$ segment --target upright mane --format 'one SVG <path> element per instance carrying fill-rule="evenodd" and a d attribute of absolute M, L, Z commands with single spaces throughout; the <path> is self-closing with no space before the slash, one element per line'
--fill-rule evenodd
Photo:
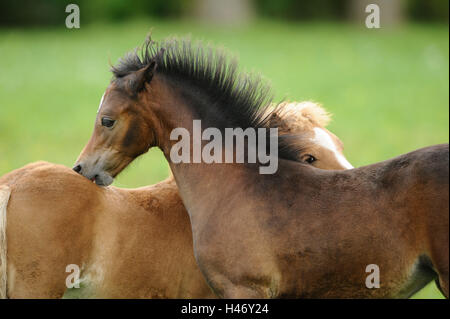
<path fill-rule="evenodd" d="M 194 42 L 189 38 L 170 38 L 157 42 L 148 37 L 143 45 L 128 53 L 119 60 L 118 64 L 112 67 L 112 73 L 117 80 L 156 62 L 156 73 L 161 74 L 179 87 L 183 88 L 188 99 L 201 92 L 203 101 L 195 105 L 197 114 L 210 114 L 213 108 L 220 111 L 220 123 L 216 124 L 219 129 L 224 125 L 228 127 L 255 128 L 269 128 L 271 125 L 268 120 L 272 112 L 279 110 L 282 105 L 274 108 L 271 104 L 272 97 L 270 86 L 257 74 L 239 72 L 236 59 L 231 57 L 222 49 L 214 48 L 199 41 Z M 289 146 L 279 146 L 279 157 L 295 160 L 294 150 L 289 150 Z"/>

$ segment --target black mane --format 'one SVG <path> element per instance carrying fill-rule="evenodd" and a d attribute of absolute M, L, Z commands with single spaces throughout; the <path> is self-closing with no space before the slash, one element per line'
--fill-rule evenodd
<path fill-rule="evenodd" d="M 156 73 L 162 74 L 173 82 L 178 83 L 178 87 L 191 88 L 185 91 L 186 98 L 191 98 L 195 95 L 202 94 L 203 103 L 196 104 L 196 113 L 201 114 L 210 114 L 212 105 L 216 105 L 216 109 L 220 109 L 221 124 L 217 123 L 215 127 L 219 127 L 223 124 L 229 127 L 254 128 L 269 128 L 268 119 L 270 115 L 271 90 L 269 85 L 263 81 L 260 76 L 253 74 L 238 72 L 237 62 L 234 58 L 230 58 L 222 49 L 215 49 L 208 45 L 204 45 L 200 42 L 193 43 L 189 38 L 171 38 L 158 42 L 152 41 L 149 36 L 143 46 L 128 53 L 119 60 L 118 64 L 112 67 L 112 72 L 115 78 L 119 79 L 156 62 Z M 279 157 L 296 160 L 295 151 L 280 139 Z"/>

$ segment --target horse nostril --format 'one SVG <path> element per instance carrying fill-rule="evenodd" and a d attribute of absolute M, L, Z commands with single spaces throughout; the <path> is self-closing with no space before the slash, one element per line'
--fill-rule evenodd
<path fill-rule="evenodd" d="M 81 165 L 76 165 L 78 166 L 73 167 L 73 170 L 78 173 L 80 173 L 82 168 Z"/>

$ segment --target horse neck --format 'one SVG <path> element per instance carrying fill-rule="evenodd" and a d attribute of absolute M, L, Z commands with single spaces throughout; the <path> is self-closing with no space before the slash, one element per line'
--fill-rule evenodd
<path fill-rule="evenodd" d="M 190 144 L 191 163 L 184 163 L 174 164 L 170 158 L 170 153 L 171 147 L 178 141 L 170 141 L 170 135 L 171 131 L 176 128 L 184 128 L 189 132 L 189 136 L 193 137 L 193 123 L 194 119 L 202 121 L 202 130 L 208 127 L 206 123 L 212 123 L 217 119 L 211 118 L 203 118 L 196 113 L 194 114 L 195 100 L 187 101 L 183 99 L 183 92 L 173 88 L 166 80 L 155 81 L 153 78 L 152 83 L 152 88 L 149 93 L 148 103 L 153 103 L 155 111 L 155 123 L 150 123 L 153 127 L 157 126 L 155 139 L 158 147 L 162 150 L 169 164 L 178 187 L 180 195 L 190 214 L 197 211 L 196 209 L 189 209 L 196 206 L 200 202 L 204 201 L 203 196 L 209 197 L 212 188 L 220 190 L 225 182 L 229 187 L 230 181 L 237 183 L 243 180 L 249 181 L 258 171 L 257 165 L 248 165 L 231 163 L 229 164 L 208 164 L 203 162 L 199 163 L 192 163 L 193 145 L 192 138 Z M 201 150 L 208 141 L 201 141 Z M 213 116 L 219 116 L 212 111 Z"/>

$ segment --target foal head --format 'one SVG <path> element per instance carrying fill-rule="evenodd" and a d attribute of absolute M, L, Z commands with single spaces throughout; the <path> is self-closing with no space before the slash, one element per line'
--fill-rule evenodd
<path fill-rule="evenodd" d="M 133 159 L 146 152 L 154 143 L 154 128 L 149 127 L 147 119 L 151 115 L 147 112 L 142 104 L 140 92 L 144 87 L 136 87 L 139 82 L 142 86 L 146 81 L 143 77 L 150 77 L 154 66 L 149 66 L 144 69 L 114 81 L 109 85 L 102 98 L 98 109 L 92 136 L 80 155 L 74 168 L 75 171 L 100 185 L 108 185 L 112 183 L 114 177 L 126 167 Z"/>
<path fill-rule="evenodd" d="M 159 146 L 167 156 L 167 151 L 174 142 L 170 142 L 170 133 L 175 127 L 192 128 L 192 118 L 206 119 L 212 127 L 258 127 L 279 126 L 282 133 L 289 134 L 307 132 L 301 149 L 308 152 L 293 155 L 289 153 L 288 158 L 303 161 L 318 167 L 336 169 L 349 168 L 337 158 L 342 155 L 342 145 L 338 139 L 323 127 L 326 123 L 317 118 L 317 110 L 323 110 L 316 106 L 316 112 L 312 112 L 313 108 L 306 105 L 300 107 L 301 117 L 296 114 L 298 105 L 286 105 L 280 108 L 285 114 L 267 116 L 266 90 L 260 86 L 259 82 L 255 82 L 246 77 L 238 78 L 235 64 L 227 64 L 226 56 L 219 54 L 213 55 L 212 51 L 191 47 L 190 42 L 174 40 L 155 46 L 150 40 L 144 47 L 141 57 L 136 53 L 129 54 L 113 69 L 114 77 L 103 96 L 98 109 L 94 130 L 90 140 L 78 158 L 74 170 L 101 185 L 109 185 L 113 180 L 130 162 L 153 146 Z M 327 160 L 326 157 L 333 157 L 337 160 Z M 294 143 L 302 143 L 297 138 Z"/>
<path fill-rule="evenodd" d="M 298 153 L 297 157 L 299 161 L 312 165 L 318 168 L 331 170 L 348 169 L 354 168 L 343 155 L 343 143 L 337 136 L 325 128 L 329 124 L 331 117 L 329 113 L 322 107 L 318 104 L 307 101 L 305 102 L 284 102 L 278 106 L 277 111 L 271 113 L 269 119 L 271 126 L 278 127 L 280 136 L 293 135 L 291 144 L 295 144 L 298 149 Z"/>

